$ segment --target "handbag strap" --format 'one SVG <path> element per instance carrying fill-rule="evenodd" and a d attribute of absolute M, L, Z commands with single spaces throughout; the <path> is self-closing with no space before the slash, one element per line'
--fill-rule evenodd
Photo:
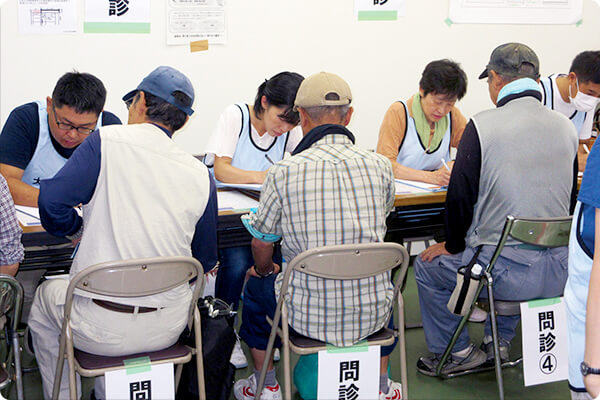
<path fill-rule="evenodd" d="M 465 266 L 463 284 L 460 291 L 458 298 L 457 304 L 455 308 L 458 310 L 462 309 L 467 293 L 469 289 L 469 285 L 471 277 L 471 271 L 473 266 L 476 262 L 479 255 L 482 249 L 482 244 L 477 249 L 474 255 L 467 266 Z"/>

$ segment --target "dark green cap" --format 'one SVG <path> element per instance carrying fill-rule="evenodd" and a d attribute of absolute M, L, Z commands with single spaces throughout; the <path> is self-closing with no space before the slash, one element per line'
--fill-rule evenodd
<path fill-rule="evenodd" d="M 479 79 L 487 78 L 489 70 L 493 70 L 499 74 L 511 77 L 519 77 L 537 79 L 540 77 L 539 70 L 539 61 L 537 56 L 533 50 L 525 44 L 519 43 L 506 43 L 495 48 L 492 53 L 489 61 L 484 71 L 480 74 Z M 533 66 L 533 71 L 530 70 Z"/>

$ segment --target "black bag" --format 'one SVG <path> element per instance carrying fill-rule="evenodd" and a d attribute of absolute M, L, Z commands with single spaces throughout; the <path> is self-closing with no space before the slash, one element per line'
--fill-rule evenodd
<path fill-rule="evenodd" d="M 236 339 L 233 325 L 236 312 L 231 310 L 231 307 L 221 300 L 209 296 L 198 300 L 198 306 L 200 311 L 202 332 L 202 341 L 206 398 L 213 400 L 229 400 L 234 381 L 235 367 L 229 362 Z M 180 383 L 177 392 L 176 398 L 181 399 L 198 398 L 198 381 L 195 356 L 192 360 L 184 365 Z M 183 337 L 185 344 L 194 345 L 194 333 L 186 330 Z"/>

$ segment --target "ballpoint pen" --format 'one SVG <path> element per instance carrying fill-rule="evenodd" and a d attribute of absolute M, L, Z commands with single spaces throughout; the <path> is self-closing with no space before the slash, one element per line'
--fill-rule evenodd
<path fill-rule="evenodd" d="M 588 148 L 587 144 L 583 144 L 583 147 L 586 153 L 589 154 L 590 152 L 589 148 Z"/>
<path fill-rule="evenodd" d="M 444 167 L 449 171 L 450 171 L 450 169 L 448 165 L 443 158 L 442 160 L 441 158 L 441 161 Z"/>
<path fill-rule="evenodd" d="M 275 164 L 271 158 L 270 158 L 268 154 L 265 154 L 265 158 L 272 164 L 274 165 Z"/>

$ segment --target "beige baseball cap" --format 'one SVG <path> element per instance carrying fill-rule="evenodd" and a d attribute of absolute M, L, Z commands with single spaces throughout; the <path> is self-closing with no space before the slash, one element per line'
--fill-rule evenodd
<path fill-rule="evenodd" d="M 295 99 L 294 110 L 297 110 L 297 107 L 307 108 L 321 106 L 333 106 L 346 105 L 351 103 L 352 96 L 349 84 L 336 74 L 325 72 L 321 72 L 312 75 L 303 80 L 299 88 Z"/>

